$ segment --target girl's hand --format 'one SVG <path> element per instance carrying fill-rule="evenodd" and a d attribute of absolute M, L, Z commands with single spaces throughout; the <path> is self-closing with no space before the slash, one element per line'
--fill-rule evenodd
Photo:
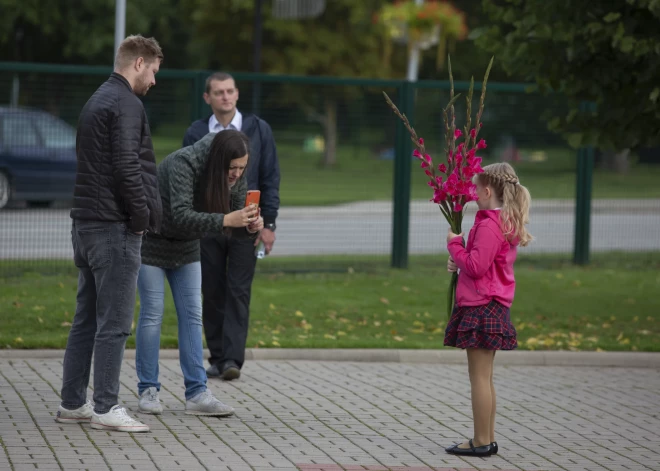
<path fill-rule="evenodd" d="M 253 234 L 262 230 L 264 226 L 264 222 L 262 217 L 258 216 L 257 220 L 249 224 L 246 229 L 249 233 Z"/>
<path fill-rule="evenodd" d="M 223 227 L 230 227 L 237 228 L 246 227 L 252 223 L 257 222 L 257 217 L 258 207 L 254 204 L 252 204 L 240 210 L 234 211 L 224 216 Z"/>
<path fill-rule="evenodd" d="M 463 237 L 464 233 L 462 232 L 459 234 L 457 234 L 453 233 L 451 227 L 448 230 L 447 240 L 448 244 L 453 238 L 458 237 Z"/>
<path fill-rule="evenodd" d="M 448 272 L 453 273 L 457 271 L 459 269 L 458 268 L 456 264 L 453 260 L 451 256 L 450 255 L 448 259 L 447 268 Z"/>

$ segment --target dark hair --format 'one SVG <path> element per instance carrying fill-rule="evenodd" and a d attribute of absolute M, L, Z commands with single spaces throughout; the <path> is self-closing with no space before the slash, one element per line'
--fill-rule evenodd
<path fill-rule="evenodd" d="M 131 65 L 137 58 L 142 57 L 146 63 L 151 63 L 156 60 L 162 62 L 164 57 L 161 48 L 154 37 L 146 38 L 139 34 L 129 36 L 122 41 L 119 46 L 115 58 L 115 69 L 122 70 Z"/>
<path fill-rule="evenodd" d="M 215 72 L 206 79 L 205 86 L 205 90 L 207 94 L 211 92 L 211 82 L 215 80 L 220 81 L 230 80 L 234 80 L 233 76 L 228 73 L 224 72 Z"/>
<path fill-rule="evenodd" d="M 227 214 L 231 211 L 230 204 L 230 192 L 228 176 L 231 161 L 249 155 L 249 139 L 244 133 L 234 130 L 227 130 L 217 133 L 211 144 L 205 170 L 204 189 L 203 193 L 206 212 Z"/>

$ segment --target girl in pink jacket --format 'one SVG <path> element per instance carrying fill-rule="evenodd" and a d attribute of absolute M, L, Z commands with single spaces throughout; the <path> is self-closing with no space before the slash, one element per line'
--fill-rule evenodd
<path fill-rule="evenodd" d="M 474 177 L 478 198 L 478 212 L 464 248 L 463 234 L 453 234 L 450 228 L 447 238 L 449 255 L 448 272 L 459 271 L 455 306 L 446 330 L 444 345 L 467 349 L 474 427 L 474 437 L 464 443 L 451 446 L 445 450 L 452 454 L 474 456 L 487 456 L 497 453 L 498 449 L 494 435 L 496 400 L 493 378 L 493 363 L 496 350 L 511 350 L 517 348 L 516 331 L 510 320 L 510 307 L 514 298 L 515 282 L 513 267 L 518 245 L 525 246 L 533 239 L 525 227 L 528 221 L 531 198 L 527 189 L 521 185 L 513 168 L 508 163 L 497 163 L 485 167 L 484 172 Z"/>

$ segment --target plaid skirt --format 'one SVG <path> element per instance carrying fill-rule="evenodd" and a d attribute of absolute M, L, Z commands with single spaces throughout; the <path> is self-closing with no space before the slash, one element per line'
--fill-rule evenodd
<path fill-rule="evenodd" d="M 492 350 L 512 350 L 517 348 L 517 333 L 510 319 L 510 309 L 493 300 L 488 305 L 475 306 L 455 307 L 447 326 L 445 334 L 444 345 L 463 349 L 470 348 L 478 348 Z"/>

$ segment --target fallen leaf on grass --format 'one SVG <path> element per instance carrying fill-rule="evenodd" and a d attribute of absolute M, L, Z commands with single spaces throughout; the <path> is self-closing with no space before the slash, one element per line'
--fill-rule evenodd
<path fill-rule="evenodd" d="M 274 310 L 276 309 L 276 306 L 275 305 L 271 303 L 270 305 L 269 303 L 269 309 Z"/>
<path fill-rule="evenodd" d="M 43 320 L 41 317 L 39 317 L 37 318 L 39 323 L 42 324 L 43 324 L 44 321 Z"/>
<path fill-rule="evenodd" d="M 338 336 L 343 336 L 347 335 L 346 333 L 342 331 L 339 331 L 335 334 Z"/>
<path fill-rule="evenodd" d="M 14 301 L 12 304 L 13 306 L 17 308 L 21 308 L 23 305 L 23 304 L 17 301 Z"/>
<path fill-rule="evenodd" d="M 398 342 L 400 342 L 404 340 L 404 338 L 399 336 L 394 336 L 393 339 Z"/>
<path fill-rule="evenodd" d="M 295 313 L 295 316 L 300 317 L 304 317 L 304 315 L 301 311 L 297 310 Z"/>
<path fill-rule="evenodd" d="M 64 284 L 61 282 L 59 282 L 58 285 L 60 288 L 64 288 Z"/>
<path fill-rule="evenodd" d="M 65 322 L 67 321 L 61 323 L 62 328 L 63 327 L 70 327 L 72 324 L 69 322 Z"/>
<path fill-rule="evenodd" d="M 36 311 L 41 311 L 45 310 L 45 307 L 44 306 L 36 305 L 38 306 L 34 306 L 32 309 Z"/>
<path fill-rule="evenodd" d="M 410 288 L 406 286 L 402 286 L 402 290 L 405 292 L 409 292 L 410 290 Z"/>
<path fill-rule="evenodd" d="M 389 300 L 387 298 L 381 297 L 380 300 L 380 302 L 387 305 L 389 304 Z"/>
<path fill-rule="evenodd" d="M 279 347 L 280 346 L 279 342 L 275 341 L 272 341 L 271 344 L 272 345 L 276 347 Z"/>
<path fill-rule="evenodd" d="M 329 339 L 336 340 L 336 337 L 332 335 L 328 334 L 324 334 L 324 338 Z"/>
<path fill-rule="evenodd" d="M 376 321 L 373 323 L 375 327 L 379 327 L 381 326 L 381 322 L 380 321 Z"/>
<path fill-rule="evenodd" d="M 23 343 L 23 339 L 20 337 L 18 337 L 14 339 L 14 342 L 17 343 Z"/>

